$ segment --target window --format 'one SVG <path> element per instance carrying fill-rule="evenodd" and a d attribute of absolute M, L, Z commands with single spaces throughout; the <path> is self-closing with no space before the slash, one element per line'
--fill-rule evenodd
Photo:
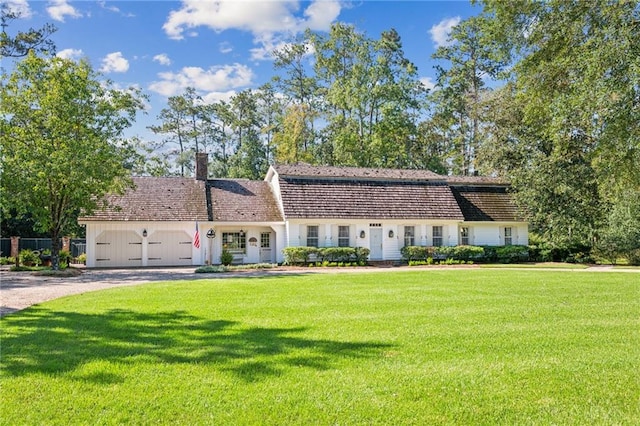
<path fill-rule="evenodd" d="M 268 233 L 261 233 L 261 243 L 260 247 L 263 248 L 269 248 L 271 247 L 270 242 L 270 233 L 266 232 Z"/>
<path fill-rule="evenodd" d="M 513 241 L 512 236 L 512 228 L 510 227 L 505 227 L 504 230 L 504 245 L 512 245 Z"/>
<path fill-rule="evenodd" d="M 222 242 L 224 247 L 232 253 L 240 253 L 244 254 L 246 251 L 246 239 L 244 233 L 236 232 L 223 232 L 223 238 Z"/>
<path fill-rule="evenodd" d="M 404 229 L 404 246 L 414 246 L 415 244 L 415 227 L 413 226 L 405 226 Z"/>
<path fill-rule="evenodd" d="M 441 226 L 434 226 L 432 227 L 433 237 L 433 246 L 442 246 L 443 244 L 443 227 Z"/>
<path fill-rule="evenodd" d="M 460 230 L 460 244 L 463 245 L 469 245 L 469 228 L 467 227 L 461 227 Z"/>
<path fill-rule="evenodd" d="M 318 239 L 319 231 L 318 226 L 307 226 L 307 244 L 305 244 L 309 247 L 318 247 L 318 245 L 319 237 Z"/>
<path fill-rule="evenodd" d="M 338 245 L 340 247 L 349 247 L 350 243 L 349 234 L 349 226 L 339 226 Z"/>

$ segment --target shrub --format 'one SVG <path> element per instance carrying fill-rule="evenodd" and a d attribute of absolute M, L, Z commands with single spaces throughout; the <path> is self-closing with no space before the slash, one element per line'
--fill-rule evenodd
<path fill-rule="evenodd" d="M 195 271 L 197 273 L 220 273 L 227 272 L 228 270 L 226 266 L 222 266 L 206 265 L 207 266 L 202 266 L 197 268 Z"/>
<path fill-rule="evenodd" d="M 331 262 L 349 262 L 353 257 L 355 260 L 355 249 L 351 247 L 326 247 L 318 249 L 318 255 L 321 259 L 325 260 L 329 260 Z"/>
<path fill-rule="evenodd" d="M 284 261 L 284 265 L 307 265 L 311 260 L 318 266 L 327 266 L 331 264 L 355 264 L 363 266 L 366 265 L 370 250 L 363 247 L 325 247 L 321 248 L 300 246 L 302 247 L 290 247 L 283 249 Z"/>
<path fill-rule="evenodd" d="M 19 256 L 20 263 L 25 266 L 31 266 L 40 264 L 40 259 L 39 254 L 29 249 L 24 249 L 20 251 Z"/>
<path fill-rule="evenodd" d="M 318 248 L 312 247 L 299 246 L 297 247 L 288 247 L 283 250 L 284 260 L 284 264 L 289 265 L 304 265 L 308 263 L 311 256 L 318 254 Z"/>
<path fill-rule="evenodd" d="M 453 247 L 452 255 L 451 257 L 456 260 L 463 260 L 465 261 L 482 259 L 484 256 L 484 248 L 477 246 L 463 245 L 459 246 Z"/>
<path fill-rule="evenodd" d="M 69 264 L 72 258 L 72 257 L 71 253 L 67 250 L 60 250 L 59 253 L 59 261 L 62 262 Z"/>
<path fill-rule="evenodd" d="M 0 257 L 0 265 L 15 265 L 15 258 L 11 257 Z"/>
<path fill-rule="evenodd" d="M 363 247 L 356 247 L 355 246 L 354 251 L 355 260 L 359 266 L 364 266 L 367 264 L 368 257 L 370 253 L 370 249 Z"/>
<path fill-rule="evenodd" d="M 496 252 L 497 261 L 501 263 L 510 263 L 525 262 L 529 260 L 529 254 L 527 246 L 514 245 L 508 246 L 500 246 L 495 248 Z"/>
<path fill-rule="evenodd" d="M 640 265 L 640 249 L 636 249 L 628 253 L 627 256 L 628 263 L 631 265 L 636 265 L 634 266 Z"/>
<path fill-rule="evenodd" d="M 224 248 L 223 248 L 221 253 L 220 260 L 222 264 L 226 266 L 230 265 L 233 261 L 233 255 L 228 249 Z"/>
<path fill-rule="evenodd" d="M 429 257 L 434 257 L 434 247 L 418 246 L 406 246 L 400 249 L 403 258 L 405 261 L 410 262 L 416 260 L 421 260 L 425 261 Z"/>
<path fill-rule="evenodd" d="M 81 263 L 86 265 L 87 257 L 86 253 L 81 253 L 77 258 L 77 262 Z"/>

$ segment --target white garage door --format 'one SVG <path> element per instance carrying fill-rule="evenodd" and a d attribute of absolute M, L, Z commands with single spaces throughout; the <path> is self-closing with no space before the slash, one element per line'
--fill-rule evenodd
<path fill-rule="evenodd" d="M 180 231 L 157 231 L 148 237 L 148 266 L 169 266 L 192 265 L 192 242 L 191 238 L 186 232 Z"/>
<path fill-rule="evenodd" d="M 105 231 L 96 238 L 96 266 L 101 267 L 121 267 L 142 266 L 142 239 L 138 234 L 133 231 Z"/>

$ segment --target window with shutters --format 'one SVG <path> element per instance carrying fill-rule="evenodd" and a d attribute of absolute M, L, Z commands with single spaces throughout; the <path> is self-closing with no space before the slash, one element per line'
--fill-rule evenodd
<path fill-rule="evenodd" d="M 404 245 L 407 246 L 414 246 L 415 244 L 415 227 L 413 226 L 405 226 L 404 229 Z"/>
<path fill-rule="evenodd" d="M 432 227 L 433 239 L 433 246 L 442 246 L 443 244 L 443 227 L 441 226 L 434 226 Z"/>
<path fill-rule="evenodd" d="M 309 247 L 318 247 L 319 237 L 319 226 L 310 225 L 308 226 L 307 227 L 307 244 L 305 244 Z"/>
<path fill-rule="evenodd" d="M 349 226 L 339 226 L 338 245 L 340 247 L 349 247 L 350 243 L 349 230 Z"/>

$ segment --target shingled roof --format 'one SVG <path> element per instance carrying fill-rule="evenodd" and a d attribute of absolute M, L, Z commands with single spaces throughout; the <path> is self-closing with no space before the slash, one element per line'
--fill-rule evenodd
<path fill-rule="evenodd" d="M 306 164 L 282 164 L 273 167 L 280 176 L 318 178 L 354 179 L 361 180 L 409 181 L 442 180 L 446 178 L 428 170 L 415 170 L 393 169 L 371 168 L 346 167 L 326 166 L 313 166 Z"/>
<path fill-rule="evenodd" d="M 498 178 L 467 176 L 444 176 L 424 170 L 372 169 L 363 168 L 314 166 L 297 164 L 273 166 L 278 174 L 284 212 L 287 218 L 393 219 L 443 219 L 473 221 L 519 221 L 516 207 L 507 191 L 508 185 Z"/>
<path fill-rule="evenodd" d="M 244 179 L 215 179 L 207 181 L 211 196 L 213 220 L 224 222 L 280 222 L 284 221 L 268 182 L 262 181 L 255 181 Z"/>
<path fill-rule="evenodd" d="M 426 183 L 383 181 L 345 181 L 330 179 L 302 179 L 281 177 L 279 182 L 284 212 L 286 218 L 329 218 L 352 219 L 403 219 L 434 218 L 462 220 L 463 216 L 448 186 L 442 183 Z"/>
<path fill-rule="evenodd" d="M 506 186 L 451 186 L 451 190 L 460 207 L 466 221 L 520 221 L 517 208 L 509 194 Z"/>
<path fill-rule="evenodd" d="M 192 178 L 172 177 L 133 177 L 134 188 L 126 191 L 124 195 L 111 195 L 107 197 L 108 207 L 103 210 L 98 210 L 89 216 L 81 217 L 82 221 L 204 221 L 208 220 L 207 205 L 205 193 L 205 183 Z"/>

